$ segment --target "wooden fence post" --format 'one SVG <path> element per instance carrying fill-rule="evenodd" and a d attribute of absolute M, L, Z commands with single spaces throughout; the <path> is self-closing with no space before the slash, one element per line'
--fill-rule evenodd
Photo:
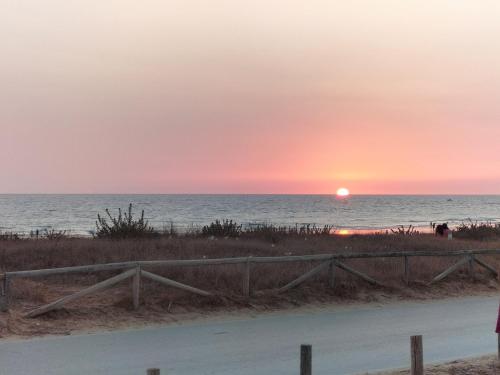
<path fill-rule="evenodd" d="M 334 260 L 332 260 L 329 265 L 329 286 L 330 288 L 334 288 L 335 284 L 335 277 L 336 265 Z"/>
<path fill-rule="evenodd" d="M 474 280 L 475 277 L 474 272 L 474 257 L 473 255 L 469 255 L 468 268 L 468 272 L 471 279 Z"/>
<path fill-rule="evenodd" d="M 422 335 L 416 336 L 411 336 L 410 340 L 411 342 L 411 368 L 410 375 L 423 375 L 424 373 L 423 354 L 423 350 Z"/>
<path fill-rule="evenodd" d="M 250 257 L 248 257 L 246 263 L 244 264 L 243 283 L 243 295 L 246 297 L 250 297 L 251 292 L 250 289 L 250 267 L 251 269 L 250 262 Z"/>
<path fill-rule="evenodd" d="M 150 368 L 152 369 L 147 369 L 147 375 L 160 375 L 160 369 L 154 368 Z"/>
<path fill-rule="evenodd" d="M 301 345 L 300 367 L 300 375 L 312 375 L 312 346 L 310 345 Z"/>
<path fill-rule="evenodd" d="M 0 274 L 1 289 L 0 292 L 0 311 L 3 312 L 7 312 L 9 308 L 9 281 L 7 275 L 3 274 Z"/>
<path fill-rule="evenodd" d="M 410 269 L 409 258 L 408 256 L 404 256 L 404 280 L 407 286 L 408 284 L 409 286 L 410 276 Z"/>
<path fill-rule="evenodd" d="M 137 266 L 135 272 L 136 270 L 136 272 L 132 279 L 132 288 L 133 306 L 136 311 L 139 307 L 140 301 L 140 296 L 141 276 L 141 267 Z"/>

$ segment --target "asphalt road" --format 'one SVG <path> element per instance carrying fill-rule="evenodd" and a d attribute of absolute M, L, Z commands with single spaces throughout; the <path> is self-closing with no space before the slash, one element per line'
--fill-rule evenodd
<path fill-rule="evenodd" d="M 497 346 L 494 330 L 499 302 L 497 297 L 472 297 L 420 303 L 400 303 L 378 307 L 356 308 L 333 311 L 324 310 L 306 314 L 282 313 L 241 320 L 198 323 L 106 333 L 42 338 L 29 340 L 0 342 L 0 375 L 86 374 L 143 375 L 146 368 L 160 367 L 163 375 L 184 375 L 215 374 L 219 375 L 298 374 L 300 343 L 310 343 L 313 347 L 313 375 L 350 374 L 409 366 L 409 335 L 421 333 L 424 337 L 424 358 L 426 362 L 437 362 L 495 352 Z"/>

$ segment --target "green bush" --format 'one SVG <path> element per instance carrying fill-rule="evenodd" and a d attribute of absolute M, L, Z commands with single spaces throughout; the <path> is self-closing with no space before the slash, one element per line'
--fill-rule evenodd
<path fill-rule="evenodd" d="M 139 238 L 150 237 L 158 235 L 154 228 L 144 219 L 144 210 L 142 210 L 141 217 L 137 220 L 133 218 L 132 204 L 129 204 L 128 212 L 122 213 L 121 209 L 118 210 L 118 216 L 113 218 L 108 209 L 104 210 L 109 218 L 101 217 L 98 213 L 98 218 L 96 222 L 96 231 L 95 236 L 99 238 L 110 238 L 114 239 L 133 238 Z"/>
<path fill-rule="evenodd" d="M 242 232 L 242 225 L 236 224 L 238 223 L 226 219 L 221 221 L 217 220 L 209 225 L 202 227 L 202 236 L 227 237 L 239 237 Z"/>

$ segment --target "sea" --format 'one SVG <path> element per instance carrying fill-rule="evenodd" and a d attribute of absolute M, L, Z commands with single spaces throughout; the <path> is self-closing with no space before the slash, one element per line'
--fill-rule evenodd
<path fill-rule="evenodd" d="M 0 195 L 0 232 L 11 232 L 27 235 L 31 232 L 50 230 L 65 231 L 67 235 L 90 236 L 95 232 L 97 215 L 109 209 L 112 214 L 117 214 L 119 208 L 125 209 L 132 203 L 135 215 L 139 216 L 143 209 L 150 224 L 159 230 L 172 227 L 181 232 L 206 225 L 217 219 L 231 219 L 245 226 L 268 224 L 291 226 L 308 224 L 317 226 L 330 225 L 344 233 L 385 231 L 403 225 L 407 227 L 411 225 L 422 231 L 430 231 L 430 222 L 447 223 L 452 227 L 469 220 L 481 222 L 500 223 L 500 195 L 352 195 L 346 198 L 339 198 L 334 195 L 109 195 Z"/>

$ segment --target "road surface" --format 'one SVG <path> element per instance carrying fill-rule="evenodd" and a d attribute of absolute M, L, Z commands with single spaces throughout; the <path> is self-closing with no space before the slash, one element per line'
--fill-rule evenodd
<path fill-rule="evenodd" d="M 421 333 L 424 337 L 424 360 L 428 363 L 496 352 L 496 335 L 494 331 L 498 308 L 498 297 L 470 297 L 429 302 L 392 304 L 379 307 L 361 307 L 339 310 L 321 310 L 311 313 L 283 313 L 232 321 L 198 323 L 106 333 L 43 338 L 15 341 L 0 341 L 0 374 L 61 375 L 145 375 L 145 368 L 160 367 L 163 375 L 197 375 L 201 374 L 232 375 L 283 375 L 298 374 L 299 346 L 302 342 L 313 344 L 313 375 L 355 374 L 370 371 L 409 366 L 409 335 Z"/>

